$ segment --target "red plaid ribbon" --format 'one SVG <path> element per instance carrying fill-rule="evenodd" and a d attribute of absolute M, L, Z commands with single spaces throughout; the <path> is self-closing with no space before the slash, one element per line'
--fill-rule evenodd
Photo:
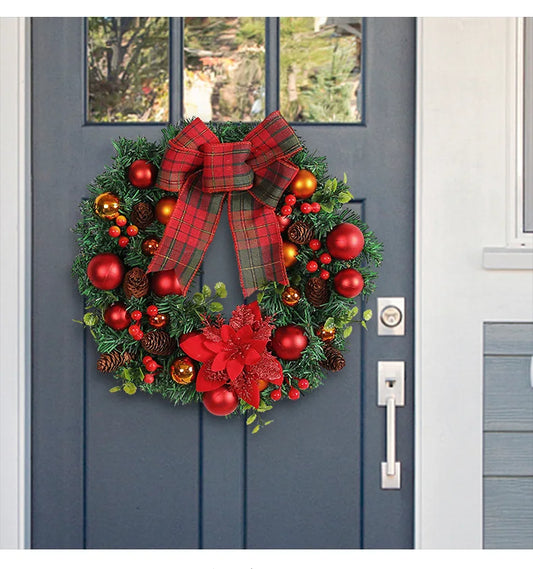
<path fill-rule="evenodd" d="M 178 199 L 157 251 L 150 264 L 148 272 L 174 269 L 185 294 L 199 268 L 216 231 L 224 200 L 228 195 L 228 214 L 236 252 L 243 294 L 246 298 L 267 281 L 274 281 L 285 285 L 289 284 L 283 259 L 282 242 L 274 208 L 299 169 L 287 159 L 303 148 L 293 130 L 277 110 L 257 126 L 241 142 L 222 143 L 201 119 L 196 119 L 183 129 L 178 136 L 169 141 L 159 172 L 157 187 L 167 191 L 179 192 Z"/>

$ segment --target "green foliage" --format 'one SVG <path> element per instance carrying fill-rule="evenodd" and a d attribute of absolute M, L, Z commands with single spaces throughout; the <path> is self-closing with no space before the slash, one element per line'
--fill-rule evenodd
<path fill-rule="evenodd" d="M 216 322 L 224 308 L 222 300 L 229 296 L 226 287 L 221 281 L 192 287 L 187 297 L 176 295 L 158 297 L 151 292 L 143 298 L 126 298 L 121 287 L 110 291 L 97 289 L 90 283 L 86 272 L 89 261 L 98 253 L 111 252 L 121 257 L 127 269 L 134 267 L 148 268 L 149 260 L 142 252 L 141 245 L 147 236 L 162 237 L 164 226 L 156 222 L 131 239 L 127 248 L 120 248 L 116 240 L 108 235 L 108 228 L 114 222 L 98 217 L 94 210 L 94 198 L 106 190 L 116 194 L 120 200 L 120 212 L 129 218 L 134 205 L 141 200 L 155 204 L 165 193 L 154 188 L 140 190 L 129 183 L 126 170 L 133 161 L 140 158 L 148 160 L 159 166 L 167 142 L 188 123 L 184 122 L 164 128 L 161 141 L 156 143 L 140 138 L 133 140 L 122 138 L 114 142 L 115 155 L 111 162 L 89 187 L 91 197 L 80 203 L 80 218 L 74 230 L 79 246 L 79 252 L 73 263 L 72 272 L 78 283 L 78 287 L 86 302 L 86 310 L 81 322 L 91 331 L 99 352 L 108 353 L 116 350 L 132 353 L 135 359 L 113 373 L 118 384 L 109 390 L 132 395 L 140 391 L 150 394 L 158 394 L 177 404 L 187 404 L 201 401 L 201 395 L 195 390 L 195 383 L 181 385 L 172 380 L 170 370 L 173 361 L 184 354 L 179 345 L 173 355 L 155 358 L 161 366 L 152 384 L 143 382 L 145 370 L 141 359 L 146 355 L 140 343 L 132 338 L 127 330 L 117 331 L 107 326 L 103 317 L 105 309 L 114 302 L 123 301 L 128 311 L 139 310 L 144 314 L 139 324 L 143 330 L 149 329 L 146 307 L 154 303 L 169 319 L 166 331 L 177 340 L 184 334 L 201 329 L 207 321 Z M 366 328 L 366 323 L 372 316 L 372 311 L 357 305 L 375 290 L 376 270 L 382 259 L 382 245 L 373 233 L 354 211 L 342 205 L 352 197 L 345 174 L 341 180 L 329 176 L 325 157 L 316 157 L 305 148 L 291 159 L 298 167 L 310 170 L 317 178 L 318 185 L 313 200 L 321 204 L 321 212 L 304 215 L 296 206 L 291 216 L 291 221 L 304 220 L 312 226 L 315 235 L 324 245 L 327 234 L 340 223 L 346 222 L 358 225 L 366 239 L 362 254 L 350 261 L 333 260 L 328 268 L 332 276 L 327 282 L 330 292 L 330 302 L 319 308 L 313 307 L 306 299 L 304 293 L 306 282 L 312 275 L 304 269 L 308 261 L 317 258 L 325 249 L 315 252 L 306 246 L 300 246 L 296 264 L 288 269 L 289 282 L 303 293 L 300 302 L 292 307 L 286 306 L 280 298 L 285 286 L 272 282 L 265 283 L 256 295 L 263 314 L 272 317 L 276 326 L 297 324 L 303 327 L 310 342 L 298 360 L 281 360 L 285 379 L 281 388 L 284 399 L 301 377 L 309 380 L 309 389 L 302 393 L 302 397 L 323 383 L 327 377 L 321 364 L 324 359 L 324 342 L 315 334 L 319 327 L 335 328 L 337 332 L 331 344 L 340 351 L 345 350 L 347 339 L 358 329 L 356 323 Z M 360 270 L 365 282 L 361 297 L 346 298 L 336 293 L 333 287 L 333 276 L 347 266 Z M 234 414 L 243 414 L 255 433 L 270 422 L 263 419 L 264 413 L 272 409 L 270 394 L 277 386 L 271 385 L 261 392 L 261 404 L 256 410 L 242 400 Z M 210 126 L 220 139 L 226 142 L 241 140 L 256 125 L 243 123 L 217 123 Z M 362 319 L 357 318 L 362 310 Z"/>

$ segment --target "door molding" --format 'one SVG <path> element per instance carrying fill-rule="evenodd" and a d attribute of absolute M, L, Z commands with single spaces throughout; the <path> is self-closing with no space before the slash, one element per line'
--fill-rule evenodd
<path fill-rule="evenodd" d="M 4 18 L 0 19 L 0 209 L 0 256 L 2 265 L 0 276 L 0 357 L 2 364 L 0 387 L 0 549 L 20 549 L 29 547 L 30 517 L 29 513 L 30 473 L 29 442 L 30 438 L 30 305 L 31 279 L 30 270 L 31 248 L 31 213 L 29 75 L 30 71 L 29 56 L 30 51 L 29 22 L 26 18 Z"/>

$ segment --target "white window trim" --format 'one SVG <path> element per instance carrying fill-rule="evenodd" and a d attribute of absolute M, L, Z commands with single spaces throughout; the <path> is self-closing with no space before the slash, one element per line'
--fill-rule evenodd
<path fill-rule="evenodd" d="M 0 23 L 0 230 L 0 359 L 2 363 L 0 384 L 0 549 L 20 549 L 29 547 L 30 518 L 29 514 L 30 472 L 29 444 L 30 394 L 29 382 L 30 332 L 30 242 L 31 220 L 29 140 L 29 22 L 24 18 L 1 18 Z"/>
<path fill-rule="evenodd" d="M 483 248 L 483 268 L 488 269 L 512 269 L 533 270 L 533 234 L 524 232 L 524 92 L 525 88 L 524 75 L 525 51 L 525 17 L 514 18 L 513 32 L 507 45 L 509 58 L 508 75 L 505 79 L 508 87 L 507 118 L 507 163 L 506 203 L 507 213 L 506 244 L 502 246 L 489 246 Z"/>

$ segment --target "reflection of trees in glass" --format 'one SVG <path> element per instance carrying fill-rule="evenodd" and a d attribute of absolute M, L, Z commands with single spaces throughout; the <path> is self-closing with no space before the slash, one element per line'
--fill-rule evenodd
<path fill-rule="evenodd" d="M 88 120 L 95 122 L 164 122 L 168 120 L 169 97 L 168 92 L 169 66 L 169 18 L 145 17 L 121 17 L 116 18 L 90 17 L 88 21 L 88 73 L 89 87 Z"/>
<path fill-rule="evenodd" d="M 282 17 L 280 23 L 280 105 L 282 113 L 289 121 L 328 122 L 357 122 L 361 120 L 358 99 L 358 93 L 360 85 L 361 18 L 310 18 Z"/>
<path fill-rule="evenodd" d="M 185 68 L 184 73 L 184 113 L 186 117 L 198 116 L 205 120 L 239 120 L 248 121 L 264 118 L 264 72 L 265 50 L 264 46 L 265 28 L 264 18 L 245 17 L 241 18 L 227 18 L 199 17 L 197 18 L 185 18 L 184 37 Z"/>

